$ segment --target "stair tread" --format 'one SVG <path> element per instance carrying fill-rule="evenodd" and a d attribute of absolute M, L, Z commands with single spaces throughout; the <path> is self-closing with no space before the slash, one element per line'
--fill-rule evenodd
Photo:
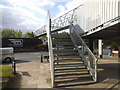
<path fill-rule="evenodd" d="M 79 66 L 83 66 L 85 64 L 82 63 L 78 63 L 80 64 L 56 64 L 55 67 L 68 67 L 73 66 L 74 67 Z"/>
<path fill-rule="evenodd" d="M 58 68 L 54 70 L 57 71 L 63 71 L 64 69 L 64 71 L 77 70 L 81 70 L 82 71 L 87 70 L 85 67 L 83 68 Z"/>
<path fill-rule="evenodd" d="M 82 60 L 77 58 L 78 59 L 67 59 L 55 60 L 55 62 L 82 62 Z"/>
<path fill-rule="evenodd" d="M 51 34 L 52 38 L 66 38 L 64 39 L 69 38 L 71 37 L 67 34 L 52 34 L 52 36 Z"/>
<path fill-rule="evenodd" d="M 75 45 L 71 42 L 53 42 L 53 45 L 59 45 L 57 46 L 65 45 L 72 46 L 70 45 L 74 46 Z"/>
<path fill-rule="evenodd" d="M 82 82 L 78 81 L 78 82 L 74 80 L 72 81 L 68 82 L 70 83 L 66 82 L 62 82 L 60 84 L 60 82 L 55 84 L 57 85 L 55 86 L 60 87 L 67 87 L 80 85 L 86 85 L 96 83 L 96 82 L 92 80 L 80 81 Z"/>
<path fill-rule="evenodd" d="M 76 55 L 78 56 L 74 55 L 71 56 L 70 54 L 70 56 L 66 55 L 62 56 L 54 56 L 57 58 L 80 58 L 80 56 Z"/>
<path fill-rule="evenodd" d="M 69 75 L 78 75 L 81 74 L 79 75 L 84 74 L 88 74 L 88 71 L 68 71 L 70 72 L 66 71 L 68 72 L 64 71 L 62 72 L 55 72 L 55 75 L 60 75 L 64 76 L 65 74 L 65 76 Z M 67 74 L 68 75 L 66 75 L 66 74 Z"/>
<path fill-rule="evenodd" d="M 74 65 L 79 64 L 80 65 L 84 63 L 82 62 L 59 62 L 58 66 L 59 65 Z"/>
<path fill-rule="evenodd" d="M 83 70 L 79 69 L 75 69 L 73 70 L 56 70 L 55 73 L 59 73 L 66 72 L 77 72 L 88 71 L 87 69 L 81 69 Z"/>
<path fill-rule="evenodd" d="M 55 82 L 59 83 L 57 82 L 64 82 L 62 81 L 69 82 L 74 80 L 78 81 L 75 79 L 82 79 L 79 81 L 83 81 L 83 79 L 79 77 L 76 77 L 72 78 L 67 78 L 59 79 L 55 79 Z M 86 78 L 91 80 L 91 77 L 86 77 Z M 85 80 L 84 79 L 84 81 L 85 81 Z"/>
<path fill-rule="evenodd" d="M 73 49 L 76 47 L 74 46 L 64 46 L 65 49 L 71 48 L 70 49 L 72 48 Z"/>
<path fill-rule="evenodd" d="M 57 50 L 59 51 L 56 50 L 52 52 L 55 54 L 59 54 L 64 55 L 79 55 L 76 51 L 68 50 Z"/>
<path fill-rule="evenodd" d="M 86 73 L 81 73 L 83 74 L 59 74 L 54 76 L 56 77 L 54 78 L 59 79 L 72 78 L 77 78 L 75 77 L 80 78 L 84 78 L 82 77 L 86 78 L 84 77 L 90 77 L 92 76 L 88 73 L 84 74 Z"/>
<path fill-rule="evenodd" d="M 70 38 L 56 38 L 52 40 L 54 41 L 52 42 L 72 42 Z"/>
<path fill-rule="evenodd" d="M 52 50 L 55 52 L 77 52 L 77 50 L 72 49 L 74 50 L 70 49 L 58 49 L 60 48 Z"/>

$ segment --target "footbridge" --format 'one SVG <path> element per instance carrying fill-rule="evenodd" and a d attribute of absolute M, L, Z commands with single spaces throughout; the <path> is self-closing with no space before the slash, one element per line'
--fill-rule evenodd
<path fill-rule="evenodd" d="M 81 36 L 84 37 L 88 36 L 102 38 L 106 38 L 106 34 L 109 34 L 113 36 L 116 36 L 116 34 L 118 31 L 118 29 L 120 21 L 120 1 L 118 0 L 87 0 L 85 3 L 66 13 L 55 19 L 51 21 L 51 31 L 54 32 L 66 29 L 69 29 L 71 24 L 72 24 L 78 29 Z M 44 26 L 34 32 L 37 37 L 38 35 L 38 37 L 43 35 L 46 34 L 46 25 L 44 25 Z"/>
<path fill-rule="evenodd" d="M 77 85 L 93 83 L 97 82 L 97 59 L 93 52 L 93 39 L 103 39 L 108 38 L 118 37 L 120 22 L 120 1 L 118 0 L 87 0 L 86 2 L 72 10 L 57 18 L 53 20 L 51 20 L 50 15 L 48 12 L 48 17 L 46 25 L 45 25 L 39 29 L 34 32 L 37 37 L 39 37 L 47 34 L 48 41 L 49 55 L 50 66 L 51 76 L 51 83 L 52 87 L 60 87 L 73 86 Z M 68 29 L 70 33 L 64 34 L 54 33 L 60 31 Z M 89 39 L 89 45 L 87 45 L 83 38 Z M 99 49 L 103 48 L 102 47 L 102 43 L 101 40 L 99 42 Z M 98 53 L 102 54 L 102 50 L 98 50 L 101 51 Z"/>

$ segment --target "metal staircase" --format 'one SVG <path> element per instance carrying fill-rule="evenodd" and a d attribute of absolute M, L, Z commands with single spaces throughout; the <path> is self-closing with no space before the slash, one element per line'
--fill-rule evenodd
<path fill-rule="evenodd" d="M 54 63 L 54 86 L 61 87 L 74 86 L 84 84 L 94 83 L 95 82 L 92 77 L 82 59 L 78 52 L 78 51 L 75 46 L 71 39 L 70 34 L 52 34 L 51 37 L 52 35 L 53 47 Z"/>
<path fill-rule="evenodd" d="M 91 81 L 96 82 L 97 80 L 97 60 L 93 53 L 91 51 L 82 38 L 93 34 L 93 33 L 99 32 L 101 36 L 101 37 L 97 37 L 99 38 L 103 37 L 102 33 L 106 33 L 107 32 L 114 36 L 113 33 L 109 33 L 113 30 L 114 32 L 117 26 L 118 27 L 120 18 L 118 13 L 119 9 L 118 8 L 119 0 L 114 0 L 111 4 L 110 0 L 105 1 L 103 0 L 98 0 L 98 2 L 95 1 L 97 0 L 88 0 L 83 4 L 70 11 L 51 21 L 50 15 L 48 15 L 47 24 L 42 27 L 34 32 L 34 34 L 38 37 L 42 36 L 47 34 L 48 41 L 49 55 L 50 65 L 51 77 L 51 81 L 52 87 L 57 86 L 67 86 L 81 84 L 90 83 Z M 68 34 L 52 34 L 54 33 L 66 29 L 70 29 L 70 33 Z M 93 37 L 98 35 L 99 36 L 99 34 L 96 35 L 94 34 Z M 105 8 L 105 7 L 109 7 L 110 8 Z M 113 12 L 115 13 L 110 13 Z"/>
<path fill-rule="evenodd" d="M 97 60 L 96 58 L 90 50 L 82 39 L 77 31 L 77 30 L 74 26 L 73 27 L 71 22 L 70 27 L 70 34 L 63 33 L 61 34 L 55 34 L 51 33 L 51 19 L 49 13 L 48 13 L 47 29 L 48 44 L 49 52 L 50 67 L 51 75 L 51 81 L 52 87 L 61 87 L 74 86 L 84 84 L 92 83 L 97 81 L 97 71 L 96 73 L 97 65 Z"/>

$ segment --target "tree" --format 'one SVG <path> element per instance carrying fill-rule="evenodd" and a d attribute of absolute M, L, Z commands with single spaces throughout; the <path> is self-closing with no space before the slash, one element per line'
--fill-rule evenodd
<path fill-rule="evenodd" d="M 47 36 L 45 35 L 38 38 L 45 41 L 47 41 Z"/>
<path fill-rule="evenodd" d="M 18 38 L 22 37 L 22 32 L 20 30 L 16 31 L 15 31 L 12 29 L 4 29 L 0 31 L 0 33 L 2 36 L 2 38 Z"/>
<path fill-rule="evenodd" d="M 113 50 L 118 50 L 118 44 L 117 43 L 113 43 L 110 45 L 110 49 Z"/>
<path fill-rule="evenodd" d="M 27 32 L 27 33 L 23 35 L 23 37 L 32 38 L 36 37 L 35 36 L 33 32 Z"/>
<path fill-rule="evenodd" d="M 3 29 L 1 32 L 2 37 L 5 38 L 11 38 L 15 37 L 14 30 L 10 29 Z"/>
<path fill-rule="evenodd" d="M 22 37 L 22 33 L 19 29 L 18 31 L 15 31 L 15 37 L 19 38 Z"/>

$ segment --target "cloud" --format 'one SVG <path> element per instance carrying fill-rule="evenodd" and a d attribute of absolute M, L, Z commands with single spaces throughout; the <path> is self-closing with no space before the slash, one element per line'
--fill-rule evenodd
<path fill-rule="evenodd" d="M 68 2 L 63 6 L 64 5 L 59 5 L 58 7 L 59 11 L 55 18 L 59 17 L 60 16 L 73 9 L 77 7 L 82 4 L 82 3 L 86 1 L 87 0 L 71 0 L 73 1 L 68 0 L 70 1 Z"/>
<path fill-rule="evenodd" d="M 41 14 L 44 15 L 46 14 L 46 12 L 43 8 L 47 6 L 47 7 L 51 7 L 55 5 L 55 3 L 51 0 L 2 0 L 2 2 L 6 2 L 10 4 L 11 5 L 13 5 L 11 6 L 16 8 L 17 7 L 27 9 Z"/>
<path fill-rule="evenodd" d="M 45 24 L 46 15 L 47 13 L 45 9 L 47 6 L 47 8 L 52 7 L 54 6 L 55 2 L 52 0 L 1 0 L 0 3 L 2 3 L 2 5 L 0 5 L 0 8 L 2 8 L 0 12 L 0 17 L 3 17 L 1 18 L 0 19 L 2 21 L 2 25 L 0 22 L 0 28 L 3 27 L 1 28 L 6 28 L 19 29 L 23 31 L 24 32 L 31 31 L 35 30 L 39 28 Z"/>
<path fill-rule="evenodd" d="M 18 8 L 9 7 L 1 5 L 0 6 L 1 8 L 2 6 L 2 10 L 0 12 L 2 14 L 0 14 L 2 18 L 0 18 L 1 19 L 3 20 L 1 20 L 0 21 L 2 21 L 2 28 L 6 28 L 19 29 L 23 31 L 24 32 L 35 30 L 44 24 L 44 19 L 40 19 L 36 17 L 35 16 L 34 14 L 24 9 Z"/>
<path fill-rule="evenodd" d="M 56 18 L 64 14 L 66 11 L 65 7 L 63 5 L 59 5 L 58 8 L 59 9 L 58 13 L 55 18 Z"/>
<path fill-rule="evenodd" d="M 57 1 L 58 2 L 64 2 L 67 4 L 63 5 L 63 4 L 58 6 L 58 14 L 55 16 L 58 17 L 61 15 L 62 15 L 71 9 L 78 6 L 83 0 L 65 0 L 67 1 L 63 0 L 1 0 L 0 3 L 2 2 L 2 6 L 1 4 L 0 7 L 1 8 L 3 9 L 0 9 L 0 18 L 1 16 L 0 20 L 2 21 L 2 26 L 0 23 L 0 27 L 6 28 L 19 29 L 23 31 L 24 32 L 36 30 L 38 29 L 45 24 L 46 14 L 47 14 L 46 9 L 55 8 L 57 7 L 54 7 Z M 56 10 L 55 13 L 57 12 Z"/>
<path fill-rule="evenodd" d="M 65 6 L 67 9 L 68 10 L 74 9 L 75 8 L 82 4 L 85 0 L 74 0 L 72 1 L 67 3 Z"/>

